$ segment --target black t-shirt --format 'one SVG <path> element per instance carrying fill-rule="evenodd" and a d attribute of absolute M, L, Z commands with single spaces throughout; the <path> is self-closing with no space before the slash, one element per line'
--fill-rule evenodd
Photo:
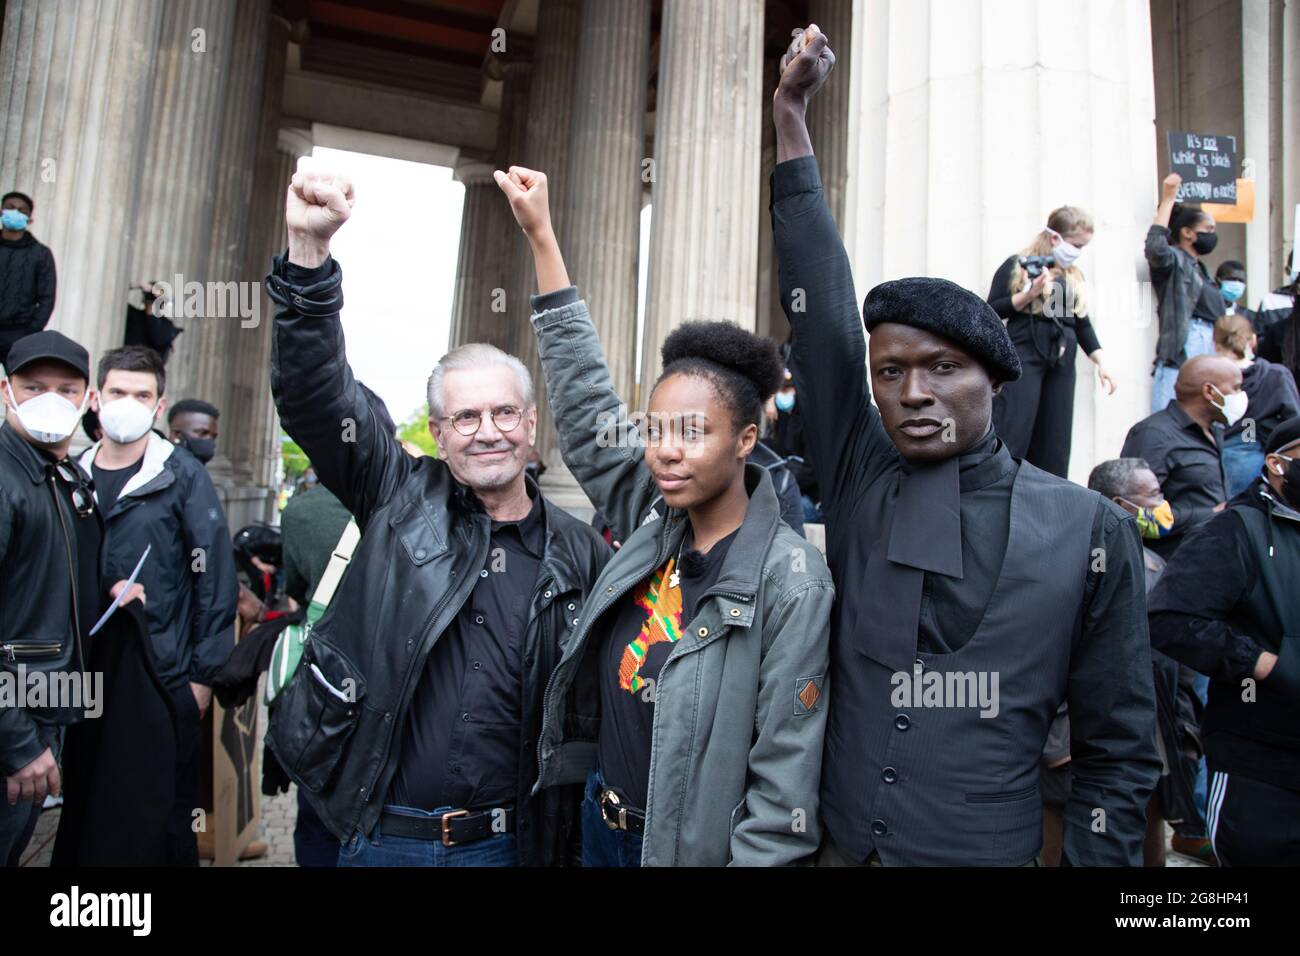
<path fill-rule="evenodd" d="M 139 472 L 143 461 L 142 457 L 133 464 L 121 469 L 106 469 L 92 462 L 92 469 L 96 496 L 102 514 L 107 515 L 112 509 L 122 490 L 132 477 Z"/>
<path fill-rule="evenodd" d="M 386 803 L 427 810 L 449 807 L 478 810 L 513 805 L 519 786 L 519 760 L 521 744 L 522 657 L 530 606 L 546 538 L 540 499 L 534 498 L 529 515 L 517 522 L 493 522 L 487 558 L 471 595 L 449 627 L 436 641 L 415 691 L 405 725 L 396 774 Z"/>
<path fill-rule="evenodd" d="M 682 556 L 678 589 L 671 588 L 669 580 L 675 566 L 675 555 L 623 598 L 615 612 L 602 618 L 606 630 L 600 643 L 599 673 L 602 718 L 598 738 L 598 760 L 606 785 L 620 793 L 631 806 L 642 809 L 646 806 L 654 711 L 654 685 L 674 646 L 698 609 L 699 600 L 715 582 L 738 529 L 716 543 L 707 554 L 685 549 Z"/>
<path fill-rule="evenodd" d="M 108 587 L 115 582 L 106 582 L 101 588 L 99 563 L 102 534 L 102 511 L 94 506 L 87 515 L 78 514 L 73 495 L 74 483 L 67 482 L 57 469 L 59 490 L 68 503 L 65 514 L 69 521 L 70 544 L 74 554 L 77 612 L 80 629 L 82 651 L 86 659 L 81 662 L 81 667 L 88 670 L 91 647 L 89 632 L 100 615 Z M 79 469 L 75 462 L 69 459 L 67 465 Z"/>
<path fill-rule="evenodd" d="M 1213 323 L 1226 314 L 1226 306 L 1219 287 L 1209 275 L 1203 264 L 1198 261 L 1196 265 L 1202 276 L 1203 284 L 1198 300 L 1193 304 L 1192 317 Z"/>

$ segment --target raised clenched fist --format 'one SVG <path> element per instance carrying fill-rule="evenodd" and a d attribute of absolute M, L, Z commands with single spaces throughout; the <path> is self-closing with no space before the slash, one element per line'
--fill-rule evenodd
<path fill-rule="evenodd" d="M 326 243 L 349 217 L 355 200 L 351 182 L 347 177 L 324 170 L 304 169 L 295 173 L 289 187 L 286 198 L 286 225 L 288 233 Z"/>
<path fill-rule="evenodd" d="M 828 45 L 827 37 L 813 24 L 804 29 L 795 31 L 790 45 L 780 62 L 780 79 L 774 97 L 793 99 L 807 103 L 823 85 L 834 66 L 836 59 L 835 55 Z"/>
<path fill-rule="evenodd" d="M 1176 173 L 1170 173 L 1164 179 L 1162 183 L 1162 198 L 1166 201 L 1171 201 L 1176 200 L 1182 181 L 1181 176 Z"/>
<path fill-rule="evenodd" d="M 546 177 L 544 173 L 518 166 L 511 166 L 508 172 L 497 171 L 493 174 L 499 186 L 509 199 L 512 211 L 520 227 L 528 236 L 533 237 L 550 232 L 551 225 Z"/>

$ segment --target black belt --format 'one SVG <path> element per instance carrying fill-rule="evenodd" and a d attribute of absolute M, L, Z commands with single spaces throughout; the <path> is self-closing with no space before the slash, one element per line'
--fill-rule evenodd
<path fill-rule="evenodd" d="M 447 847 L 480 841 L 499 834 L 513 832 L 515 828 L 515 811 L 511 806 L 483 811 L 454 810 L 435 816 L 412 816 L 384 811 L 381 816 L 381 834 L 431 841 L 440 841 Z"/>
<path fill-rule="evenodd" d="M 613 830 L 620 830 L 639 835 L 644 834 L 645 822 L 645 815 L 643 811 L 629 806 L 623 802 L 615 791 L 607 788 L 599 792 L 598 801 L 602 817 L 607 827 Z"/>

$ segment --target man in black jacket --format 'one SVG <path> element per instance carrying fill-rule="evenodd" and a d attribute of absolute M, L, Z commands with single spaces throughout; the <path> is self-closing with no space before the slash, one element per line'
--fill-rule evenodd
<path fill-rule="evenodd" d="M 1175 387 L 1175 398 L 1163 409 L 1134 424 L 1127 434 L 1120 457 L 1145 459 L 1156 476 L 1173 513 L 1173 523 L 1159 540 L 1152 541 L 1150 547 L 1168 561 L 1187 533 L 1222 509 L 1228 497 L 1221 453 L 1222 427 L 1236 424 L 1245 414 L 1248 398 L 1242 389 L 1242 371 L 1221 355 L 1201 355 L 1189 359 L 1180 367 Z"/>
<path fill-rule="evenodd" d="M 1275 428 L 1267 444 L 1264 474 L 1178 549 L 1149 599 L 1153 646 L 1211 678 L 1203 731 L 1210 773 L 1208 826 L 1216 854 L 1223 865 L 1300 865 L 1300 586 L 1300 418 L 1293 418 Z"/>
<path fill-rule="evenodd" d="M 1028 865 L 1042 844 L 1038 767 L 1051 719 L 1067 698 L 1072 722 L 1073 787 L 1066 807 L 1064 858 L 1073 865 L 1138 865 L 1145 826 L 1144 811 L 1161 767 L 1154 746 L 1155 712 L 1140 543 L 1133 518 L 1092 492 L 1013 459 L 990 427 L 994 393 L 1021 373 L 1017 355 L 1002 323 L 982 299 L 948 281 L 918 277 L 883 283 L 871 291 L 859 317 L 848 260 L 821 187 L 806 123 L 807 106 L 835 62 L 824 35 L 810 27 L 787 52 L 774 104 L 778 161 L 773 174 L 772 216 L 783 304 L 794 331 L 793 368 L 826 512 L 828 561 L 839 584 L 832 626 L 832 687 L 822 779 L 822 813 L 828 835 L 820 860 L 830 865 Z M 869 390 L 862 322 L 871 334 Z"/>
<path fill-rule="evenodd" d="M 158 675 L 172 694 L 177 718 L 176 791 L 168 833 L 170 858 L 174 865 L 198 865 L 198 849 L 192 825 L 194 809 L 199 806 L 201 741 L 198 727 L 211 699 L 211 685 L 233 648 L 238 586 L 229 533 L 217 492 L 205 469 L 192 455 L 153 431 L 166 410 L 164 369 L 158 355 L 144 346 L 127 346 L 105 352 L 99 363 L 97 412 L 105 437 L 82 454 L 79 464 L 93 477 L 96 501 L 104 518 L 102 566 L 105 577 L 128 576 L 148 546 L 150 550 L 138 577 L 152 599 L 145 608 Z"/>
<path fill-rule="evenodd" d="M 56 272 L 54 259 L 50 249 L 35 239 L 28 229 L 33 217 L 34 204 L 29 196 L 16 191 L 7 193 L 0 202 L 0 291 L 0 365 L 5 365 L 10 347 L 21 337 L 43 330 L 48 323 L 54 307 L 56 288 Z"/>
<path fill-rule="evenodd" d="M 341 269 L 329 254 L 329 239 L 351 213 L 351 186 L 324 172 L 298 172 L 287 197 L 288 252 L 276 259 L 266 287 L 279 308 L 274 329 L 272 387 L 283 426 L 308 455 L 322 482 L 356 518 L 363 535 L 331 605 L 317 624 L 293 678 L 277 699 L 268 734 L 270 748 L 343 844 L 339 865 L 533 865 L 557 863 L 574 853 L 577 796 L 558 787 L 533 795 L 544 687 L 609 551 L 594 531 L 544 500 L 524 469 L 537 426 L 531 379 L 523 363 L 488 345 L 464 345 L 440 359 L 429 381 L 430 430 L 438 443 L 439 458 L 411 458 L 379 419 L 348 367 L 341 327 Z"/>
<path fill-rule="evenodd" d="M 7 380 L 2 385 L 6 424 L 0 430 L 0 633 L 0 771 L 5 779 L 5 800 L 0 803 L 0 865 L 15 865 L 30 836 L 46 794 L 58 794 L 61 786 L 59 760 L 64 728 L 103 707 L 103 701 L 87 699 L 97 688 L 82 678 L 90 660 L 90 631 L 102 607 L 98 557 L 102 529 L 86 475 L 67 456 L 73 432 L 89 398 L 89 355 L 83 347 L 55 331 L 44 331 L 18 340 L 10 352 Z M 83 692 L 80 700 L 47 701 L 44 706 L 29 706 L 17 699 L 5 699 L 27 677 L 58 681 Z M 126 584 L 119 580 L 111 590 L 115 596 Z M 128 599 L 144 593 L 137 584 Z"/>

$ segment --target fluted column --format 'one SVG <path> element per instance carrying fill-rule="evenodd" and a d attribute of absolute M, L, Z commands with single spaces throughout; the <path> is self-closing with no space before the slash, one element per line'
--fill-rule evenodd
<path fill-rule="evenodd" d="M 567 173 L 574 108 L 576 66 L 574 39 L 580 28 L 580 0 L 542 0 L 539 8 L 522 163 L 547 174 L 553 226 L 561 244 L 565 248 L 566 197 L 571 192 L 572 178 Z M 549 459 L 557 440 L 545 393 L 545 386 L 534 336 L 528 323 L 530 308 L 527 297 L 538 290 L 531 253 L 525 249 L 521 288 L 524 295 L 521 310 L 510 309 L 518 333 L 514 338 L 517 355 L 530 370 L 534 381 L 538 418 L 535 447 L 544 460 Z"/>
<path fill-rule="evenodd" d="M 270 10 L 269 0 L 237 0 L 230 74 L 219 140 L 207 273 L 211 282 L 236 283 L 234 298 L 222 296 L 223 314 L 190 321 L 188 351 L 197 357 L 192 395 L 226 408 L 233 379 L 230 363 L 232 345 L 246 321 L 237 308 L 253 299 L 246 290 L 261 291 L 241 283 L 261 280 L 245 273 L 249 217 L 261 115 Z M 231 461 L 220 448 L 209 470 L 217 474 L 230 471 Z M 173 399 L 187 397 L 173 393 Z M 236 310 L 223 309 L 232 304 Z"/>
<path fill-rule="evenodd" d="M 837 60 L 834 70 L 835 82 L 827 84 L 810 105 L 808 112 L 808 126 L 814 142 L 820 173 L 828 202 L 838 224 L 843 227 L 849 158 L 848 150 L 850 125 L 848 121 L 851 84 L 853 0 L 810 0 L 810 19 L 829 37 L 838 37 Z"/>
<path fill-rule="evenodd" d="M 1096 222 L 1096 233 L 1079 264 L 1089 282 L 1090 313 L 1121 390 L 1107 397 L 1094 385 L 1092 366 L 1080 355 L 1070 478 L 1083 480 L 1094 463 L 1116 456 L 1129 426 L 1147 413 L 1155 332 L 1152 301 L 1139 251 L 1155 208 L 1157 175 L 1150 11 L 1147 4 L 1113 0 L 1073 3 L 855 0 L 851 80 L 855 107 L 849 123 L 857 138 L 849 184 L 847 233 L 859 300 L 879 281 L 910 275 L 940 276 L 984 294 L 996 268 L 1043 226 L 1050 209 L 1066 203 L 1084 207 Z M 1007 150 L 1007 130 L 1013 128 L 1017 146 Z M 1051 106 L 1069 100 L 1068 111 Z"/>
<path fill-rule="evenodd" d="M 278 422 L 270 392 L 270 357 L 273 328 L 273 306 L 261 285 L 274 256 L 285 248 L 284 205 L 286 189 L 302 150 L 311 148 L 302 137 L 286 138 L 289 149 L 282 149 L 280 127 L 285 63 L 288 46 L 289 23 L 273 16 L 268 23 L 261 110 L 258 126 L 251 200 L 246 211 L 248 220 L 240 270 L 246 278 L 259 284 L 257 324 L 246 328 L 237 323 L 227 343 L 228 367 L 231 380 L 228 411 L 223 407 L 224 432 L 218 446 L 228 455 L 245 502 L 236 515 L 228 504 L 228 519 L 234 529 L 252 521 L 271 519 L 280 451 Z"/>
<path fill-rule="evenodd" d="M 535 290 L 530 247 L 510 212 L 506 196 L 497 188 L 495 199 L 505 230 L 505 314 L 498 317 L 504 322 L 501 347 L 510 354 L 518 355 L 525 339 L 533 337 L 528 326 L 529 298 Z M 504 170 L 524 156 L 530 109 L 533 104 L 531 89 L 533 70 L 532 60 L 516 59 L 504 64 L 504 82 L 495 162 L 496 168 Z"/>
<path fill-rule="evenodd" d="M 173 284 L 178 274 L 186 282 L 208 282 L 208 259 L 226 91 L 231 72 L 235 4 L 229 0 L 175 0 L 166 4 L 156 71 L 156 92 L 147 127 L 147 147 L 140 196 L 132 234 L 132 279 L 141 280 L 161 279 Z M 184 290 L 173 288 L 173 320 L 186 331 L 176 341 L 169 367 L 169 384 L 176 393 L 189 393 L 196 385 L 204 319 L 183 314 Z"/>
<path fill-rule="evenodd" d="M 4 7 L 4 27 L 0 47 L 0 184 L 32 194 L 35 203 L 33 232 L 55 255 L 59 283 L 51 325 L 87 347 L 94 362 L 105 349 L 122 344 L 127 283 L 128 247 L 123 239 L 139 181 L 163 10 L 162 0 L 8 0 Z"/>
<path fill-rule="evenodd" d="M 487 342 L 503 349 L 508 346 L 508 314 L 505 310 L 506 243 L 513 221 L 508 204 L 493 178 L 493 164 L 481 162 L 469 162 L 457 166 L 454 177 L 466 187 L 461 223 L 460 246 L 452 311 L 451 344 L 457 346 L 472 342 Z"/>
<path fill-rule="evenodd" d="M 687 319 L 728 319 L 752 330 L 755 320 L 759 185 L 763 12 L 763 0 L 740 0 L 722 5 L 708 0 L 665 0 L 660 41 L 661 51 L 655 137 L 653 215 L 649 273 L 649 287 L 641 381 L 644 396 L 660 371 L 658 347 L 671 329 Z"/>
<path fill-rule="evenodd" d="M 565 248 L 570 274 L 588 304 L 608 360 L 615 389 L 630 402 L 636 375 L 637 270 L 646 120 L 651 0 L 627 0 L 621 3 L 585 3 L 577 55 L 579 76 L 574 107 L 573 140 L 568 177 L 575 186 L 569 191 Z"/>

